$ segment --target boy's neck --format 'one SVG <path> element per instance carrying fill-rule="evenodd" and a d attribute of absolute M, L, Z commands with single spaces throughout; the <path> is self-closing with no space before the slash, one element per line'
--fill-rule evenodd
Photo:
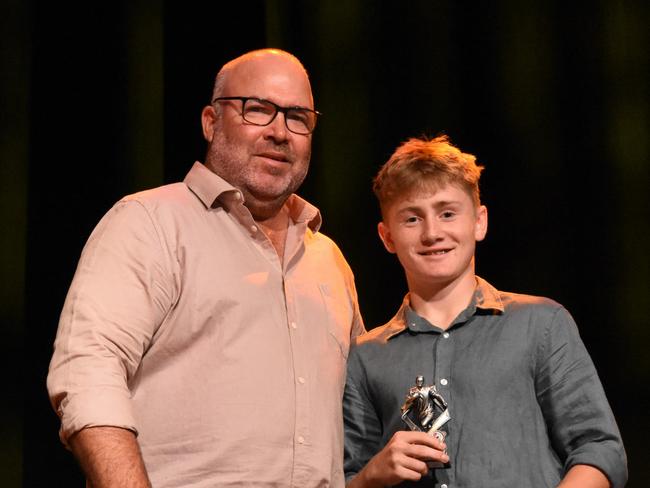
<path fill-rule="evenodd" d="M 409 289 L 410 305 L 416 313 L 441 329 L 446 330 L 451 325 L 453 320 L 470 304 L 476 287 L 476 278 L 473 271 L 450 283 L 440 284 L 429 284 L 425 286 L 409 283 Z"/>

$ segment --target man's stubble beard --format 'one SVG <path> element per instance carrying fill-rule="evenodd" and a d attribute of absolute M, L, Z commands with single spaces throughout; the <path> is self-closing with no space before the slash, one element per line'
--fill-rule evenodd
<path fill-rule="evenodd" d="M 307 154 L 307 162 L 296 161 L 294 154 L 288 154 L 293 161 L 291 170 L 295 169 L 296 165 L 301 165 L 302 169 L 298 174 L 289 173 L 290 179 L 279 188 L 269 191 L 269 186 L 260 181 L 259 173 L 255 171 L 249 162 L 250 155 L 246 150 L 234 144 L 220 131 L 215 131 L 215 137 L 209 146 L 206 158 L 206 166 L 229 183 L 242 191 L 246 204 L 255 220 L 264 220 L 275 216 L 280 210 L 291 194 L 296 192 L 306 177 L 308 170 L 311 151 Z M 280 145 L 269 142 L 266 148 L 288 152 Z"/>

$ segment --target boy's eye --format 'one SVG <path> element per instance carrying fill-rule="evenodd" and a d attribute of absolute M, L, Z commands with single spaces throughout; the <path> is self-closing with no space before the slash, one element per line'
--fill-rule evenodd
<path fill-rule="evenodd" d="M 454 217 L 455 216 L 455 212 L 451 211 L 444 211 L 441 215 L 443 219 L 449 219 Z"/>
<path fill-rule="evenodd" d="M 412 223 L 416 223 L 418 221 L 418 217 L 414 216 L 407 216 L 404 220 L 404 222 L 408 224 Z"/>

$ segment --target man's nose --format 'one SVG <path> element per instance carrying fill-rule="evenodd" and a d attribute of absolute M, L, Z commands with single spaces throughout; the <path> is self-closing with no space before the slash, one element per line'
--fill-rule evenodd
<path fill-rule="evenodd" d="M 286 124 L 285 114 L 278 111 L 277 115 L 270 124 L 266 126 L 266 130 L 265 137 L 271 139 L 275 140 L 277 142 L 283 142 L 287 140 L 288 134 L 288 130 Z"/>

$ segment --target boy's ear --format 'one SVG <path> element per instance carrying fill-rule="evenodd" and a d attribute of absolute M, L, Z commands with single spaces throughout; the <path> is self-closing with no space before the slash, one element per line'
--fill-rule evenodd
<path fill-rule="evenodd" d="M 475 233 L 475 241 L 482 241 L 485 237 L 487 232 L 488 224 L 488 214 L 486 206 L 482 205 L 477 208 L 476 214 Z"/>
<path fill-rule="evenodd" d="M 394 244 L 391 237 L 389 228 L 385 225 L 383 221 L 380 221 L 377 228 L 378 229 L 378 233 L 387 251 L 391 253 L 395 253 L 395 249 Z"/>

